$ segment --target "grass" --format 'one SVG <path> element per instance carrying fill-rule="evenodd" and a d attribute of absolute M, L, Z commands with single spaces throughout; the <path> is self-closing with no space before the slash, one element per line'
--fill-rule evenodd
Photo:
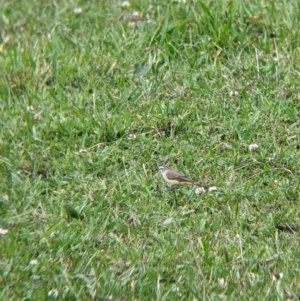
<path fill-rule="evenodd" d="M 55 2 L 26 0 L 22 3 L 11 0 L 0 5 L 0 16 L 2 40 L 0 58 L 0 125 L 0 219 L 1 228 L 8 228 L 8 232 L 0 236 L 1 300 L 296 300 L 300 297 L 299 266 L 299 164 L 300 160 L 299 115 L 299 1 L 189 1 L 185 3 L 162 1 L 132 1 L 129 8 L 122 8 L 120 1 L 63 1 Z M 156 170 L 159 165 L 167 165 L 182 171 L 205 186 L 217 186 L 217 192 L 195 195 L 195 188 L 182 188 L 177 191 L 178 205 L 173 204 L 173 196 Z M 123 24 L 118 21 L 121 13 L 139 11 L 152 21 L 147 23 Z M 67 203 L 75 209 L 82 219 L 68 217 L 64 209 Z M 254 153 L 248 150 L 249 144 L 257 143 L 260 147 Z"/>

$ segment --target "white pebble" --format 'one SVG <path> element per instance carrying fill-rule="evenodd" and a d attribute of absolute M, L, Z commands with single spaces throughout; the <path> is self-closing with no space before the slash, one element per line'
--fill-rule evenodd
<path fill-rule="evenodd" d="M 223 278 L 218 278 L 218 286 L 223 288 L 225 285 L 225 279 Z"/>
<path fill-rule="evenodd" d="M 53 289 L 48 292 L 48 297 L 52 297 L 57 298 L 58 294 L 58 291 L 55 289 Z"/>
<path fill-rule="evenodd" d="M 239 96 L 239 92 L 237 91 L 230 91 L 229 96 L 231 97 L 235 97 Z"/>
<path fill-rule="evenodd" d="M 249 151 L 255 151 L 259 148 L 258 144 L 250 144 L 248 147 Z"/>
<path fill-rule="evenodd" d="M 217 191 L 217 187 L 215 186 L 211 186 L 213 187 L 209 187 L 208 191 L 210 192 L 214 192 Z"/>
<path fill-rule="evenodd" d="M 74 8 L 73 12 L 78 15 L 79 13 L 80 15 L 83 11 L 84 10 L 80 7 L 77 7 L 75 8 Z"/>
<path fill-rule="evenodd" d="M 195 191 L 195 194 L 198 195 L 199 195 L 205 192 L 205 188 L 203 187 L 197 187 Z"/>
<path fill-rule="evenodd" d="M 130 2 L 128 1 L 123 1 L 122 3 L 122 7 L 126 8 L 130 7 Z"/>
<path fill-rule="evenodd" d="M 8 229 L 6 229 L 0 228 L 0 235 L 6 235 L 4 234 L 8 233 Z"/>
<path fill-rule="evenodd" d="M 29 264 L 29 265 L 34 266 L 36 266 L 38 264 L 38 260 L 36 259 L 34 259 L 30 261 Z"/>

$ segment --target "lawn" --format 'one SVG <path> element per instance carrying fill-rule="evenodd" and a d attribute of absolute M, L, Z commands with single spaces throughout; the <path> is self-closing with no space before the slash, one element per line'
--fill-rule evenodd
<path fill-rule="evenodd" d="M 125 2 L 117 1 L 57 1 L 11 0 L 0 4 L 0 286 L 0 300 L 98 300 L 102 301 L 153 300 L 300 300 L 300 252 L 299 243 L 300 221 L 300 92 L 300 3 L 295 0 L 261 1 L 197 0 L 178 1 L 146 0 Z M 198 194 L 198 187 L 183 187 L 176 190 L 177 200 L 157 170 L 162 164 L 181 171 L 205 188 L 205 192 Z M 131 16 L 120 19 L 121 14 L 139 12 L 141 21 L 130 23 Z"/>

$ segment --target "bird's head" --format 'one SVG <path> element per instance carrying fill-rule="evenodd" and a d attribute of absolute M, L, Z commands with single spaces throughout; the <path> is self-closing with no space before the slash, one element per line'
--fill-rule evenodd
<path fill-rule="evenodd" d="M 164 166 L 161 166 L 157 169 L 161 172 L 162 172 L 166 170 L 168 168 Z"/>

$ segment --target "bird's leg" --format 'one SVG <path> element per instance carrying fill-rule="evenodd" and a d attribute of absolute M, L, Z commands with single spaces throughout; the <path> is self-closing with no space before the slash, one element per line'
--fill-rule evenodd
<path fill-rule="evenodd" d="M 175 186 L 172 186 L 170 187 L 174 194 L 175 205 L 177 205 L 176 191 L 176 190 Z"/>
<path fill-rule="evenodd" d="M 177 205 L 176 191 L 175 187 L 173 190 L 174 192 L 175 205 Z"/>

